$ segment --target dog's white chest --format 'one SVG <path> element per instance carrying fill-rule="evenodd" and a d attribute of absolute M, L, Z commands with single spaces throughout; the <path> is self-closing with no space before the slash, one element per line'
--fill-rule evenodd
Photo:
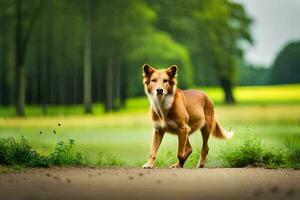
<path fill-rule="evenodd" d="M 160 120 L 165 121 L 165 118 L 167 113 L 172 106 L 174 100 L 174 96 L 172 95 L 166 95 L 162 98 L 161 99 L 156 97 L 157 96 L 149 95 L 148 95 L 151 105 L 151 109 L 155 112 L 160 119 Z"/>

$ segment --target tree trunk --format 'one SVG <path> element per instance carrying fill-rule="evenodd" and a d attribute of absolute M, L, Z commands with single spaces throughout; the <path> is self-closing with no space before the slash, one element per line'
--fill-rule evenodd
<path fill-rule="evenodd" d="M 120 106 L 121 108 L 125 107 L 127 96 L 128 75 L 127 72 L 126 67 L 125 65 L 121 65 L 120 70 L 120 74 L 121 74 L 120 78 L 121 82 L 120 91 Z"/>
<path fill-rule="evenodd" d="M 220 83 L 223 90 L 224 91 L 225 99 L 224 99 L 226 104 L 234 104 L 235 102 L 235 101 L 232 90 L 232 85 L 231 81 L 223 78 L 223 79 L 220 80 Z"/>
<path fill-rule="evenodd" d="M 48 77 L 49 73 L 48 71 L 48 67 L 51 63 L 51 58 L 49 58 L 52 48 L 52 39 L 51 35 L 48 30 L 47 32 L 47 27 L 50 28 L 51 23 L 46 19 L 44 17 L 41 29 L 43 42 L 42 43 L 41 49 L 42 57 L 42 62 L 41 66 L 42 66 L 40 77 L 41 77 L 40 86 L 40 95 L 41 97 L 40 102 L 42 107 L 42 111 L 43 115 L 47 115 L 48 113 L 47 105 L 48 93 Z"/>
<path fill-rule="evenodd" d="M 21 61 L 18 60 L 21 58 L 17 58 L 16 62 L 17 62 L 16 70 L 15 74 L 15 78 L 16 82 L 15 81 L 16 87 L 15 91 L 16 105 L 16 112 L 17 116 L 25 116 L 25 71 L 24 66 Z"/>
<path fill-rule="evenodd" d="M 86 18 L 85 20 L 86 24 L 85 43 L 84 62 L 84 99 L 85 113 L 92 113 L 92 101 L 91 90 L 92 78 L 91 53 L 91 18 L 90 0 L 86 0 Z"/>
<path fill-rule="evenodd" d="M 17 0 L 16 3 L 16 31 L 15 35 L 16 39 L 16 45 L 15 49 L 16 53 L 16 57 L 15 80 L 15 94 L 16 112 L 17 116 L 24 116 L 25 114 L 25 72 L 23 58 L 24 56 L 22 50 L 22 39 L 22 26 L 21 22 L 22 18 L 21 13 L 21 0 Z"/>
<path fill-rule="evenodd" d="M 15 47 L 15 57 L 16 55 L 15 62 L 16 63 L 15 70 L 15 93 L 16 115 L 19 116 L 24 116 L 25 114 L 25 91 L 26 87 L 24 59 L 26 51 L 26 48 L 31 35 L 31 30 L 39 12 L 41 10 L 41 6 L 43 1 L 39 1 L 39 4 L 33 12 L 27 29 L 26 31 L 23 30 L 22 23 L 22 0 L 16 0 L 16 18 Z"/>
<path fill-rule="evenodd" d="M 7 76 L 9 69 L 7 61 L 8 60 L 9 50 L 8 34 L 7 31 L 0 31 L 0 78 L 0 105 L 9 105 L 11 101 L 10 102 L 9 93 L 9 84 Z M 2 15 L 1 17 L 0 15 L 0 22 L 2 30 L 6 30 L 8 29 L 8 25 L 7 20 L 8 22 L 8 18 L 6 15 Z"/>
<path fill-rule="evenodd" d="M 114 76 L 115 74 L 114 83 L 115 83 L 114 86 L 113 105 L 113 109 L 117 111 L 118 110 L 120 109 L 120 99 L 121 93 L 120 95 L 121 89 L 121 74 L 120 70 L 121 66 L 120 58 L 118 58 L 116 62 L 117 63 L 114 63 L 115 68 L 114 69 Z"/>
<path fill-rule="evenodd" d="M 113 107 L 113 65 L 112 61 L 113 57 L 112 52 L 109 56 L 108 61 L 106 72 L 106 90 L 105 107 L 105 112 L 109 112 L 112 111 Z"/>

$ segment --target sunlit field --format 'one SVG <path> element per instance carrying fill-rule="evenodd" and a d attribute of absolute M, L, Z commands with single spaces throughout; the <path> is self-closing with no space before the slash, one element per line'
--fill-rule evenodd
<path fill-rule="evenodd" d="M 94 106 L 94 115 L 82 115 L 82 108 L 78 106 L 66 107 L 53 106 L 49 107 L 49 115 L 44 117 L 41 113 L 41 109 L 37 106 L 28 106 L 26 111 L 28 115 L 26 118 L 17 118 L 13 117 L 13 108 L 0 108 L 0 137 L 13 137 L 17 139 L 23 135 L 41 154 L 46 154 L 53 150 L 56 143 L 60 141 L 68 141 L 68 139 L 75 139 L 76 150 L 86 153 L 92 160 L 97 158 L 97 154 L 101 152 L 117 156 L 124 160 L 127 166 L 140 166 L 147 160 L 151 137 L 151 124 L 148 113 L 148 108 L 149 104 L 147 98 L 133 98 L 128 101 L 127 108 L 115 113 L 108 114 L 104 114 L 101 105 Z M 226 106 L 222 104 L 222 94 L 220 89 L 212 88 L 204 88 L 217 104 L 216 108 L 218 119 L 225 128 L 233 130 L 236 134 L 231 141 L 219 140 L 213 137 L 209 139 L 210 149 L 207 166 L 212 167 L 222 166 L 222 162 L 219 159 L 223 151 L 242 142 L 246 137 L 259 137 L 266 146 L 280 150 L 285 146 L 289 140 L 300 144 L 300 85 L 285 86 L 247 87 L 239 87 L 235 89 L 235 92 L 238 104 L 233 106 Z M 167 167 L 172 161 L 176 161 L 177 144 L 177 140 L 176 136 L 167 134 L 164 139 L 160 151 L 158 155 L 158 159 L 162 159 L 160 155 L 169 155 L 167 163 L 163 162 L 162 167 Z M 192 137 L 192 142 L 194 149 L 191 161 L 186 164 L 191 167 L 191 163 L 198 153 L 201 145 L 201 135 L 197 131 Z"/>

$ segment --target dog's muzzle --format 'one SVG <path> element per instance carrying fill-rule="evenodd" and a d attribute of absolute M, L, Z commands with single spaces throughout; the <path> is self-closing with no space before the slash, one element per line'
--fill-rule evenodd
<path fill-rule="evenodd" d="M 162 95 L 163 93 L 163 89 L 156 89 L 156 91 L 158 95 Z"/>

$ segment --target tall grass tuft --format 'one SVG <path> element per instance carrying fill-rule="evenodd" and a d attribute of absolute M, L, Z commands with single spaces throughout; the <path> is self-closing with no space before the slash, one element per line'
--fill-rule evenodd
<path fill-rule="evenodd" d="M 286 144 L 286 158 L 288 166 L 289 167 L 291 167 L 295 169 L 300 169 L 300 144 L 296 143 L 292 141 L 288 141 Z"/>
<path fill-rule="evenodd" d="M 15 140 L 15 139 L 11 137 L 7 138 L 0 138 L 0 164 L 7 165 L 23 165 L 29 167 L 46 167 L 50 166 L 50 160 L 48 157 L 40 155 L 38 152 L 31 147 L 26 139 L 22 136 L 21 140 L 19 142 Z"/>
<path fill-rule="evenodd" d="M 96 163 L 91 163 L 88 158 L 87 154 L 75 151 L 75 141 L 71 138 L 67 143 L 63 142 L 58 142 L 55 147 L 52 153 L 47 156 L 40 155 L 36 150 L 34 150 L 27 140 L 23 137 L 18 141 L 11 137 L 7 138 L 0 138 L 0 165 L 14 166 L 29 167 L 39 167 L 62 166 L 79 166 L 94 165 L 103 167 L 118 166 L 124 166 L 125 162 L 119 156 L 115 155 L 100 153 L 98 155 Z"/>
<path fill-rule="evenodd" d="M 285 158 L 282 152 L 269 148 L 262 144 L 261 140 L 255 137 L 250 137 L 243 141 L 242 145 L 229 148 L 223 151 L 221 158 L 225 161 L 226 166 L 233 167 L 243 167 L 250 166 L 259 167 L 276 168 L 285 166 Z"/>
<path fill-rule="evenodd" d="M 59 166 L 66 165 L 87 165 L 87 158 L 82 153 L 76 152 L 75 152 L 74 148 L 75 142 L 73 139 L 69 139 L 69 142 L 65 144 L 64 142 L 58 142 L 55 148 L 53 153 L 50 156 L 51 165 L 55 165 Z"/>
<path fill-rule="evenodd" d="M 170 166 L 170 165 L 175 163 L 177 161 L 175 152 L 169 149 L 162 149 L 161 153 L 158 156 L 156 162 L 156 166 L 159 167 L 166 167 Z"/>
<path fill-rule="evenodd" d="M 125 161 L 122 160 L 119 156 L 115 155 L 111 155 L 105 154 L 101 152 L 99 153 L 98 153 L 96 165 L 101 167 L 118 166 L 123 166 L 125 165 Z"/>
<path fill-rule="evenodd" d="M 18 141 L 11 137 L 7 138 L 0 138 L 0 165 L 5 165 L 14 166 L 16 165 L 26 167 L 49 167 L 53 165 L 59 166 L 74 165 L 78 165 L 82 166 L 87 164 L 87 158 L 80 153 L 74 151 L 74 140 L 70 140 L 66 145 L 64 142 L 58 142 L 53 152 L 48 156 L 44 156 L 40 154 L 34 149 L 32 147 L 26 139 L 22 135 L 22 138 Z"/>

